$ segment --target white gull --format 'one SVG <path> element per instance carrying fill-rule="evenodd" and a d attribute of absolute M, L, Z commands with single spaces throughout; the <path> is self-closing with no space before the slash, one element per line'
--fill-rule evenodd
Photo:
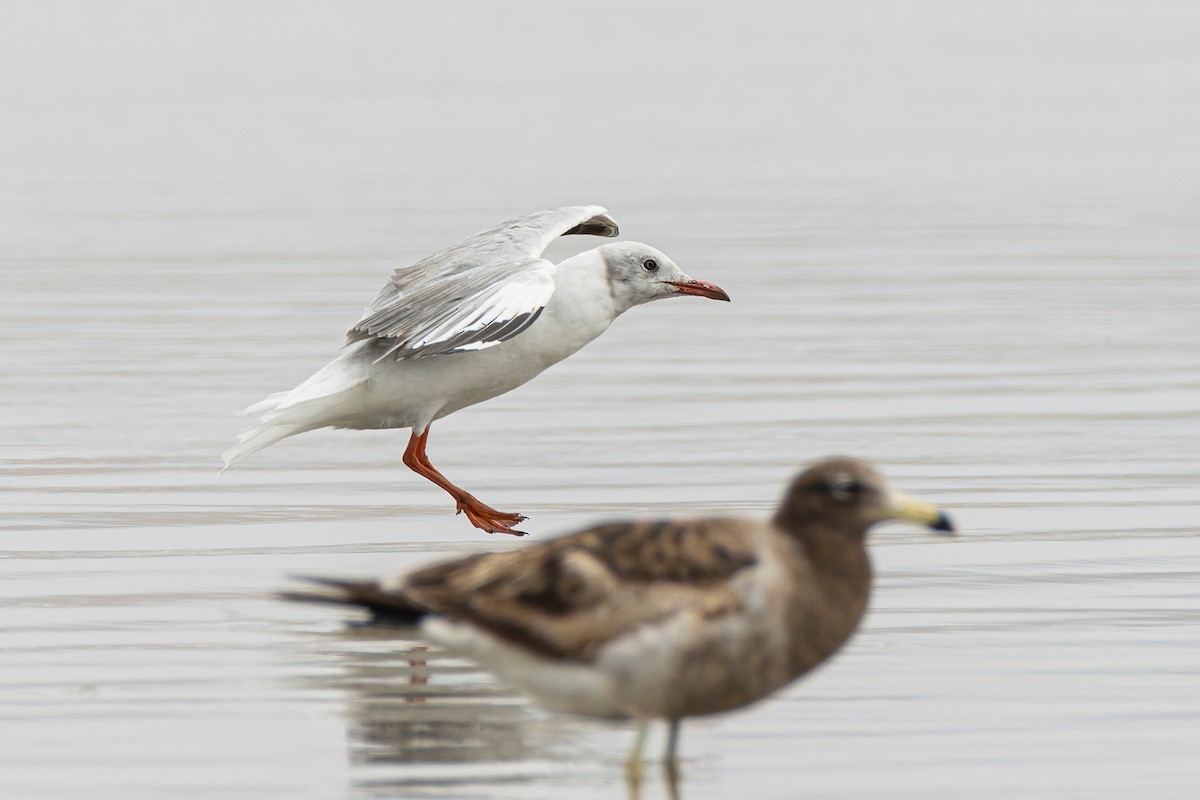
<path fill-rule="evenodd" d="M 453 412 L 515 389 L 601 335 L 616 317 L 634 306 L 684 294 L 729 301 L 728 295 L 717 286 L 691 278 L 663 253 L 645 244 L 630 242 L 609 243 L 555 264 L 541 257 L 546 247 L 561 234 L 618 235 L 617 225 L 601 206 L 577 206 L 535 212 L 477 234 L 410 267 L 398 269 L 350 332 L 342 354 L 291 391 L 276 394 L 248 408 L 261 422 L 239 433 L 239 442 L 222 455 L 226 467 L 284 438 L 323 427 L 362 429 L 410 428 L 411 434 L 403 464 L 447 491 L 471 523 L 482 530 L 520 535 L 513 527 L 526 517 L 497 510 L 452 483 L 431 464 L 425 452 L 431 423 Z"/>

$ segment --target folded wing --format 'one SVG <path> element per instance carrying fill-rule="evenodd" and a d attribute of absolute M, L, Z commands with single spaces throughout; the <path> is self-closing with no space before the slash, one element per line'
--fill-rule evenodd
<path fill-rule="evenodd" d="M 731 584 L 732 576 L 758 563 L 753 541 L 742 521 L 726 519 L 701 519 L 605 525 L 547 543 L 511 552 L 485 554 L 426 568 L 408 576 L 396 590 L 404 603 L 471 624 L 546 657 L 585 662 L 612 639 L 681 612 L 709 617 L 733 611 L 741 601 Z"/>

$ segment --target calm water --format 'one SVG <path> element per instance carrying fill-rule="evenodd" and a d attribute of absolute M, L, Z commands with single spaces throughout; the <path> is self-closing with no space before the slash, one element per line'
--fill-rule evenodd
<path fill-rule="evenodd" d="M 865 630 L 832 666 L 754 711 L 684 727 L 685 798 L 1192 797 L 1200 768 L 1200 126 L 1200 8 L 1193 4 L 766 4 L 735 13 L 723 6 L 608 4 L 602 7 L 287 3 L 177 5 L 121 3 L 9 5 L 0 32 L 0 339 L 5 368 L 0 379 L 0 794 L 16 798 L 311 797 L 620 798 L 628 729 L 549 716 L 465 664 L 345 623 L 345 614 L 272 601 L 288 573 L 371 575 L 510 541 L 482 535 L 451 515 L 446 496 L 399 465 L 405 434 L 326 432 L 290 439 L 218 478 L 218 456 L 244 422 L 237 410 L 321 367 L 390 270 L 502 219 L 551 204 L 604 203 L 631 238 L 649 241 L 734 296 L 732 305 L 683 300 L 634 310 L 587 350 L 516 392 L 438 423 L 429 444 L 434 463 L 496 507 L 526 512 L 537 538 L 622 514 L 768 513 L 788 475 L 813 457 L 846 452 L 877 460 L 902 488 L 948 507 L 968 534 L 950 543 L 899 527 L 876 532 L 878 588 Z M 664 796 L 655 774 L 644 796 Z"/>

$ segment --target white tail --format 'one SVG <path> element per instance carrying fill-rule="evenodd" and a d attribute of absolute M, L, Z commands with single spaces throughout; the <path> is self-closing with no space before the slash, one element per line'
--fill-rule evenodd
<path fill-rule="evenodd" d="M 260 415 L 260 423 L 238 433 L 238 443 L 222 454 L 225 469 L 249 455 L 290 436 L 334 424 L 344 411 L 348 394 L 364 384 L 368 376 L 368 365 L 356 357 L 361 346 L 357 345 L 348 348 L 337 358 L 291 391 L 275 394 L 249 407 L 245 413 Z"/>

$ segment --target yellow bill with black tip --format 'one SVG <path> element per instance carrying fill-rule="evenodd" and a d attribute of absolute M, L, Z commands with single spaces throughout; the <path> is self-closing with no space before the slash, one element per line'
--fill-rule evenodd
<path fill-rule="evenodd" d="M 956 531 L 948 515 L 935 505 L 896 492 L 892 498 L 889 511 L 891 518 L 910 521 L 927 526 L 932 530 L 954 535 Z"/>

